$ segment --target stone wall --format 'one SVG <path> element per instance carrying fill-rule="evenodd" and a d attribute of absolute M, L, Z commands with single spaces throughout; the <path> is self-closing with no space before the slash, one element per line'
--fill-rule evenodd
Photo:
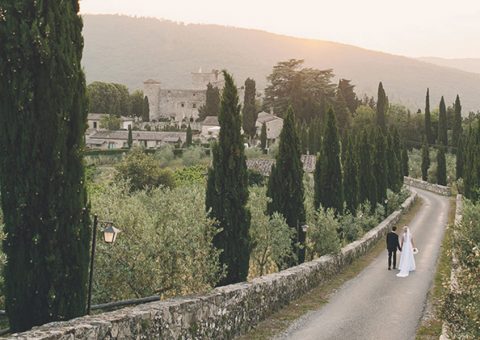
<path fill-rule="evenodd" d="M 451 188 L 447 186 L 442 186 L 437 184 L 433 184 L 422 180 L 409 177 L 404 177 L 404 183 L 413 187 L 425 190 L 441 195 L 446 196 L 450 196 L 451 194 Z"/>
<path fill-rule="evenodd" d="M 358 240 L 342 248 L 340 254 L 333 256 L 323 256 L 310 262 L 276 273 L 257 278 L 251 281 L 217 288 L 204 295 L 171 299 L 166 301 L 159 301 L 92 316 L 86 316 L 69 321 L 46 324 L 24 333 L 12 335 L 12 339 L 64 340 L 85 339 L 231 339 L 236 335 L 244 333 L 273 313 L 334 275 L 355 259 L 365 254 L 376 242 L 385 237 L 386 232 L 398 221 L 403 211 L 409 208 L 417 196 L 413 194 L 402 204 L 401 208 L 390 215 L 381 223 Z"/>

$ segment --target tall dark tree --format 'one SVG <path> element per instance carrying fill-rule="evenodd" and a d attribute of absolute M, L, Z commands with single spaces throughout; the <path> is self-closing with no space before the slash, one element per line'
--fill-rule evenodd
<path fill-rule="evenodd" d="M 317 159 L 314 177 L 315 181 L 314 200 L 316 210 L 321 206 L 325 209 L 332 208 L 340 215 L 343 211 L 344 200 L 342 171 L 340 157 L 341 152 L 339 136 L 337 128 L 335 114 L 331 108 L 327 114 L 323 140 L 319 157 Z"/>
<path fill-rule="evenodd" d="M 396 149 L 398 146 L 395 144 L 393 132 L 391 129 L 386 136 L 387 144 L 387 169 L 388 177 L 387 175 L 388 188 L 395 192 L 399 190 L 398 185 L 398 180 L 401 173 L 401 168 Z"/>
<path fill-rule="evenodd" d="M 388 100 L 385 92 L 383 86 L 382 82 L 380 82 L 378 88 L 378 92 L 376 109 L 377 125 L 383 130 L 381 131 L 386 131 L 386 114 L 388 107 Z"/>
<path fill-rule="evenodd" d="M 142 121 L 145 122 L 149 122 L 150 112 L 149 100 L 147 96 L 144 97 L 144 102 L 142 116 Z"/>
<path fill-rule="evenodd" d="M 309 152 L 310 154 L 315 155 L 320 151 L 321 142 L 322 134 L 322 125 L 319 119 L 315 119 L 309 124 L 308 135 L 308 142 L 309 148 L 308 146 Z"/>
<path fill-rule="evenodd" d="M 372 152 L 373 148 L 369 140 L 367 131 L 364 130 L 360 139 L 357 144 L 359 159 L 359 202 L 363 204 L 366 200 L 372 205 L 372 209 L 376 206 L 377 200 L 377 187 L 373 165 L 373 157 Z"/>
<path fill-rule="evenodd" d="M 424 181 L 428 181 L 428 170 L 430 166 L 430 162 L 429 147 L 426 140 L 425 139 L 422 148 L 422 164 L 421 162 L 422 180 Z"/>
<path fill-rule="evenodd" d="M 267 131 L 265 121 L 262 125 L 260 139 L 261 147 L 264 151 L 267 147 Z"/>
<path fill-rule="evenodd" d="M 5 280 L 5 305 L 11 332 L 17 332 L 55 320 L 64 320 L 83 315 L 85 311 L 91 230 L 82 156 L 86 126 L 87 108 L 85 79 L 81 66 L 83 44 L 81 20 L 78 1 L 35 2 L 21 0 L 2 2 L 0 32 L 0 153 L 1 203 L 4 215 L 4 229 L 7 236 L 2 248 L 8 259 L 3 273 Z"/>
<path fill-rule="evenodd" d="M 402 144 L 402 175 L 405 176 L 409 176 L 409 161 L 408 150 L 404 144 Z"/>
<path fill-rule="evenodd" d="M 191 146 L 192 144 L 192 130 L 190 124 L 189 124 L 186 131 L 186 140 L 185 145 L 187 148 Z"/>
<path fill-rule="evenodd" d="M 354 151 L 354 146 L 351 137 L 347 137 L 347 139 L 345 147 L 346 151 L 345 151 L 343 180 L 345 201 L 346 203 L 346 208 L 350 213 L 355 214 L 359 201 L 358 202 L 359 190 L 358 163 L 356 155 Z"/>
<path fill-rule="evenodd" d="M 465 148 L 464 142 L 464 138 L 466 138 L 462 135 L 461 134 L 458 140 L 456 154 L 456 179 L 463 178 L 464 174 L 463 175 L 464 169 L 464 146 Z"/>
<path fill-rule="evenodd" d="M 387 173 L 388 167 L 387 162 L 387 148 L 389 145 L 382 131 L 379 128 L 373 131 L 375 144 L 374 151 L 373 167 L 375 170 L 375 177 L 377 185 L 376 187 L 377 191 L 377 201 L 382 204 L 387 197 L 387 187 L 388 185 L 387 176 L 392 176 L 392 173 Z M 388 150 L 390 152 L 392 150 Z"/>
<path fill-rule="evenodd" d="M 307 154 L 308 150 L 308 130 L 306 125 L 302 124 L 303 125 L 299 126 L 298 130 L 300 133 L 301 151 L 302 154 Z"/>
<path fill-rule="evenodd" d="M 396 177 L 395 178 L 395 184 L 392 190 L 396 192 L 399 192 L 403 186 L 404 178 L 402 167 L 402 143 L 398 131 L 396 127 L 392 127 L 391 135 L 393 139 L 392 150 L 395 155 L 395 169 L 396 167 L 395 173 Z"/>
<path fill-rule="evenodd" d="M 305 258 L 305 251 L 304 247 L 298 247 L 297 240 L 301 245 L 305 245 L 305 234 L 301 227 L 306 222 L 306 215 L 304 205 L 303 168 L 301 160 L 299 141 L 296 130 L 293 110 L 290 108 L 287 112 L 282 130 L 280 136 L 279 151 L 269 179 L 267 193 L 271 200 L 267 205 L 268 214 L 272 215 L 274 212 L 278 212 L 284 216 L 288 225 L 295 230 L 297 236 L 292 241 L 292 246 L 295 252 L 298 256 L 298 263 L 304 262 Z M 291 266 L 295 264 L 294 258 L 288 258 L 285 263 Z"/>
<path fill-rule="evenodd" d="M 216 248 L 222 250 L 220 257 L 220 263 L 226 266 L 226 274 L 217 285 L 223 285 L 245 281 L 248 275 L 250 251 L 249 231 L 251 216 L 246 207 L 248 196 L 248 178 L 243 140 L 241 133 L 241 123 L 240 108 L 236 86 L 231 75 L 224 70 L 225 85 L 222 96 L 220 113 L 218 117 L 220 128 L 218 143 L 214 144 L 212 165 L 209 169 L 208 174 L 206 197 L 206 207 L 210 217 L 218 221 L 219 233 L 215 235 L 213 243 Z"/>
<path fill-rule="evenodd" d="M 459 141 L 460 137 L 462 133 L 462 112 L 461 114 L 462 109 L 459 96 L 457 94 L 454 106 L 454 119 L 452 135 L 452 145 L 457 148 Z"/>
<path fill-rule="evenodd" d="M 442 95 L 439 107 L 439 111 L 438 132 L 438 141 L 440 145 L 446 146 L 448 145 L 447 126 L 447 113 L 444 98 Z"/>
<path fill-rule="evenodd" d="M 352 81 L 345 79 L 340 79 L 339 81 L 338 88 L 346 102 L 346 104 L 350 112 L 353 114 L 356 110 L 359 104 L 359 101 L 355 92 L 354 93 L 354 88 L 355 86 L 350 83 Z"/>
<path fill-rule="evenodd" d="M 478 201 L 480 198 L 480 119 L 478 119 L 478 123 L 476 128 L 470 127 L 467 139 L 464 145 L 464 177 L 465 196 L 474 201 Z"/>
<path fill-rule="evenodd" d="M 340 135 L 344 136 L 346 132 L 350 129 L 352 122 L 352 114 L 349 109 L 341 91 L 338 88 L 335 99 L 334 110 L 336 118 L 337 124 L 338 129 L 340 133 Z"/>
<path fill-rule="evenodd" d="M 445 186 L 447 183 L 446 163 L 445 152 L 445 148 L 446 147 L 442 146 L 438 149 L 437 156 L 437 184 Z"/>
<path fill-rule="evenodd" d="M 133 144 L 133 138 L 131 125 L 128 125 L 128 137 L 127 142 L 128 148 L 131 148 Z"/>
<path fill-rule="evenodd" d="M 252 138 L 255 137 L 256 131 L 256 121 L 258 117 L 257 113 L 255 100 L 256 98 L 256 87 L 255 80 L 247 78 L 245 82 L 244 104 L 243 106 L 242 117 L 243 129 L 245 133 Z"/>
<path fill-rule="evenodd" d="M 202 121 L 208 116 L 218 116 L 221 108 L 220 97 L 220 92 L 218 87 L 214 87 L 211 83 L 208 83 L 206 91 L 206 103 L 199 108 L 199 116 L 198 120 Z"/>
<path fill-rule="evenodd" d="M 427 88 L 426 98 L 425 109 L 425 133 L 426 141 L 428 145 L 434 144 L 434 140 L 432 132 L 432 124 L 431 119 L 430 106 L 429 89 Z"/>

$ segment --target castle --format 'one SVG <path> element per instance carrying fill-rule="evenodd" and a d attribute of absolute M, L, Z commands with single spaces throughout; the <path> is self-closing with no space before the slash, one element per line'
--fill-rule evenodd
<path fill-rule="evenodd" d="M 191 89 L 162 89 L 160 82 L 150 79 L 144 82 L 144 95 L 148 97 L 149 103 L 149 115 L 150 121 L 162 119 L 173 119 L 178 122 L 185 120 L 194 119 L 198 118 L 198 110 L 206 101 L 206 88 L 209 83 L 222 90 L 224 86 L 224 81 L 222 73 L 216 69 L 209 72 L 202 72 L 201 69 L 197 72 L 191 72 Z"/>

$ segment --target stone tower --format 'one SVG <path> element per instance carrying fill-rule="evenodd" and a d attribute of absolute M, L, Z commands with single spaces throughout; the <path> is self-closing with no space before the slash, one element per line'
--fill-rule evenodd
<path fill-rule="evenodd" d="M 160 99 L 161 86 L 160 82 L 151 79 L 144 81 L 144 96 L 148 97 L 149 105 L 149 112 L 150 120 L 155 120 L 159 118 L 160 114 L 160 109 L 159 105 Z"/>
<path fill-rule="evenodd" d="M 224 81 L 222 72 L 214 69 L 210 72 L 203 72 L 200 68 L 199 71 L 191 73 L 192 79 L 192 89 L 199 90 L 206 90 L 208 83 L 212 84 L 214 87 L 218 87 L 219 89 L 223 89 L 224 85 Z"/>

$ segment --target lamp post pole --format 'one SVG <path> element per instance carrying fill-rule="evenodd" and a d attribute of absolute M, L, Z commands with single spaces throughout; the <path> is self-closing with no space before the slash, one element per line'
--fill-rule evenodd
<path fill-rule="evenodd" d="M 90 314 L 91 310 L 92 285 L 93 281 L 93 277 L 94 261 L 96 242 L 96 238 L 98 223 L 98 217 L 95 213 L 94 218 L 93 228 L 92 243 L 91 250 L 90 267 L 89 278 L 88 295 L 87 310 L 87 314 Z"/>

